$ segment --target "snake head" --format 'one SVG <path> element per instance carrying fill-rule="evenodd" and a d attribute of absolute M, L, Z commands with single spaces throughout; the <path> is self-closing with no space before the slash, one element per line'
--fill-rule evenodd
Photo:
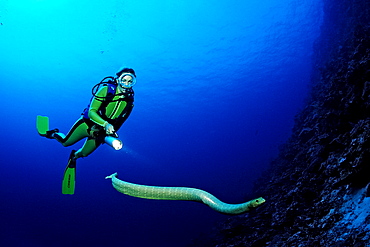
<path fill-rule="evenodd" d="M 250 201 L 249 208 L 255 208 L 261 205 L 267 201 L 263 198 L 261 197 L 258 198 Z"/>

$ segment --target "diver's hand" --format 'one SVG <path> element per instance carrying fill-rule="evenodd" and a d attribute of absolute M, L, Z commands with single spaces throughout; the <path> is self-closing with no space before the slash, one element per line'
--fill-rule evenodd
<path fill-rule="evenodd" d="M 107 135 L 111 135 L 115 133 L 115 131 L 113 125 L 112 125 L 108 123 L 107 123 L 104 128 L 105 128 L 106 133 Z"/>

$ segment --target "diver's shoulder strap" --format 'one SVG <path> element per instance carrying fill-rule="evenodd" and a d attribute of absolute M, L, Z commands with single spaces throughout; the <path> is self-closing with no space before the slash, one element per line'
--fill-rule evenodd
<path fill-rule="evenodd" d="M 107 93 L 107 97 L 110 97 L 110 95 L 114 96 L 116 92 L 117 86 L 117 84 L 108 84 L 107 86 L 108 88 Z"/>

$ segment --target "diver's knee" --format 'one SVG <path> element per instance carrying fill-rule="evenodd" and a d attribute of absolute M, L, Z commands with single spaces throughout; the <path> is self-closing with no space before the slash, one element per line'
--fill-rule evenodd
<path fill-rule="evenodd" d="M 61 143 L 64 147 L 68 147 L 72 145 L 72 144 L 64 142 L 64 144 L 62 141 Z"/>
<path fill-rule="evenodd" d="M 82 151 L 83 150 L 79 150 L 75 153 L 75 157 L 76 159 L 80 158 L 84 158 L 88 156 L 90 154 Z"/>

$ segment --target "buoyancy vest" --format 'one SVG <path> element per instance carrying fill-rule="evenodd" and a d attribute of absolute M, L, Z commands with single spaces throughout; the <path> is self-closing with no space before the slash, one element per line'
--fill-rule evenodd
<path fill-rule="evenodd" d="M 117 131 L 120 126 L 124 123 L 129 116 L 133 108 L 134 104 L 133 105 L 134 99 L 134 92 L 132 88 L 128 88 L 122 93 L 116 94 L 116 90 L 118 85 L 115 83 L 109 82 L 104 83 L 98 83 L 99 87 L 100 85 L 107 86 L 107 95 L 104 97 L 99 97 L 95 96 L 94 92 L 89 104 L 84 110 L 82 114 L 84 119 L 86 123 L 90 126 L 94 125 L 94 122 L 89 118 L 88 114 L 92 100 L 96 99 L 102 102 L 102 103 L 99 109 L 99 113 L 100 117 L 114 126 Z M 126 101 L 126 106 L 118 118 L 114 119 L 110 119 L 105 115 L 106 109 L 109 103 L 118 101 Z M 114 100 L 113 100 L 115 96 L 120 96 L 118 95 L 123 95 L 124 97 Z"/>

